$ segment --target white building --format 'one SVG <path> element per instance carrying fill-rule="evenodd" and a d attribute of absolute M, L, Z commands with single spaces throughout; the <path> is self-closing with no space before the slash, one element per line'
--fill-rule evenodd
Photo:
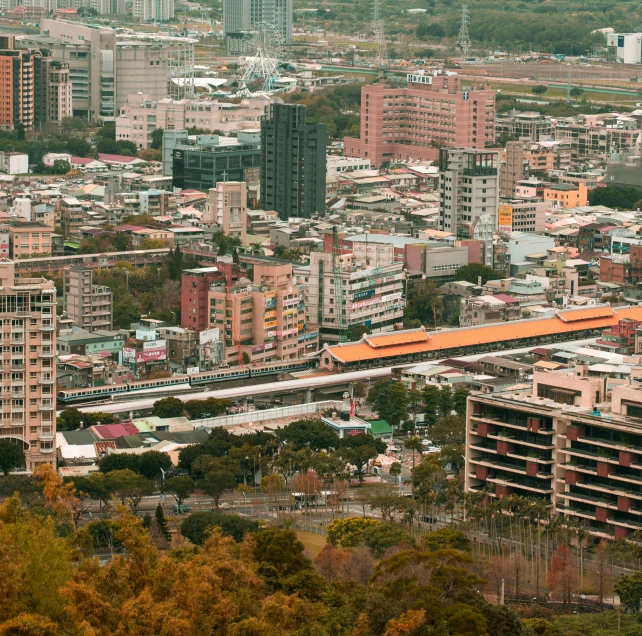
<path fill-rule="evenodd" d="M 28 161 L 28 155 L 26 154 L 14 152 L 0 152 L 0 172 L 3 172 L 9 175 L 27 174 L 29 172 Z"/>
<path fill-rule="evenodd" d="M 167 21 L 175 17 L 174 0 L 133 0 L 132 10 L 134 18 L 143 22 L 156 21 Z"/>
<path fill-rule="evenodd" d="M 638 64 L 642 63 L 642 33 L 609 33 L 607 36 L 607 52 L 609 60 L 627 64 Z"/>
<path fill-rule="evenodd" d="M 371 163 L 370 159 L 365 159 L 332 155 L 329 155 L 326 160 L 326 172 L 327 176 L 332 176 L 338 173 L 360 170 L 371 170 Z"/>

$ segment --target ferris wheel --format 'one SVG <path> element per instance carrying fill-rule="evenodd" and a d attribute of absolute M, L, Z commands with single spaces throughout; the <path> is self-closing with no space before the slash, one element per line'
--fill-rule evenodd
<path fill-rule="evenodd" d="M 263 83 L 263 90 L 270 91 L 274 89 L 275 82 L 280 78 L 278 69 L 284 58 L 284 43 L 281 34 L 273 24 L 263 22 L 255 24 L 252 29 L 245 34 L 243 40 L 243 49 L 245 56 L 240 59 L 241 65 L 246 67 L 242 80 L 248 82 Z"/>

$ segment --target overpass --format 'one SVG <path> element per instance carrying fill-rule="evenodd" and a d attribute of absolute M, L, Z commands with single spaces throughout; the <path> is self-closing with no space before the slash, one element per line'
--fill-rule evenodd
<path fill-rule="evenodd" d="M 328 375 L 276 382 L 202 392 L 196 392 L 185 394 L 181 394 L 180 398 L 185 401 L 194 399 L 201 400 L 212 398 L 232 400 L 265 395 L 288 394 L 306 392 L 305 402 L 312 401 L 312 391 L 317 388 L 339 386 L 353 382 L 366 382 L 383 378 L 390 377 L 392 373 L 392 367 L 382 367 L 382 368 Z M 114 414 L 132 413 L 151 409 L 156 401 L 173 393 L 169 391 L 160 393 L 157 397 L 110 404 L 78 408 L 83 412 L 90 413 L 100 412 Z"/>

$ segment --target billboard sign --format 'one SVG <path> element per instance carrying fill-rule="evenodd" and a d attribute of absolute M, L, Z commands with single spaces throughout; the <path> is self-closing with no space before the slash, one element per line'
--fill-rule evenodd
<path fill-rule="evenodd" d="M 500 233 L 506 234 L 510 234 L 512 230 L 513 218 L 513 207 L 509 205 L 500 205 L 498 208 L 498 229 Z"/>

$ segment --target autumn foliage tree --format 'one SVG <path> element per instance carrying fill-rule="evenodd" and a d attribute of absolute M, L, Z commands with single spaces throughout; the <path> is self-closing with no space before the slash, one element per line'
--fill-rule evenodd
<path fill-rule="evenodd" d="M 558 547 L 552 559 L 548 580 L 549 588 L 553 595 L 566 604 L 571 604 L 572 596 L 577 587 L 578 579 L 576 566 L 573 557 L 570 546 L 565 543 L 561 543 Z"/>

